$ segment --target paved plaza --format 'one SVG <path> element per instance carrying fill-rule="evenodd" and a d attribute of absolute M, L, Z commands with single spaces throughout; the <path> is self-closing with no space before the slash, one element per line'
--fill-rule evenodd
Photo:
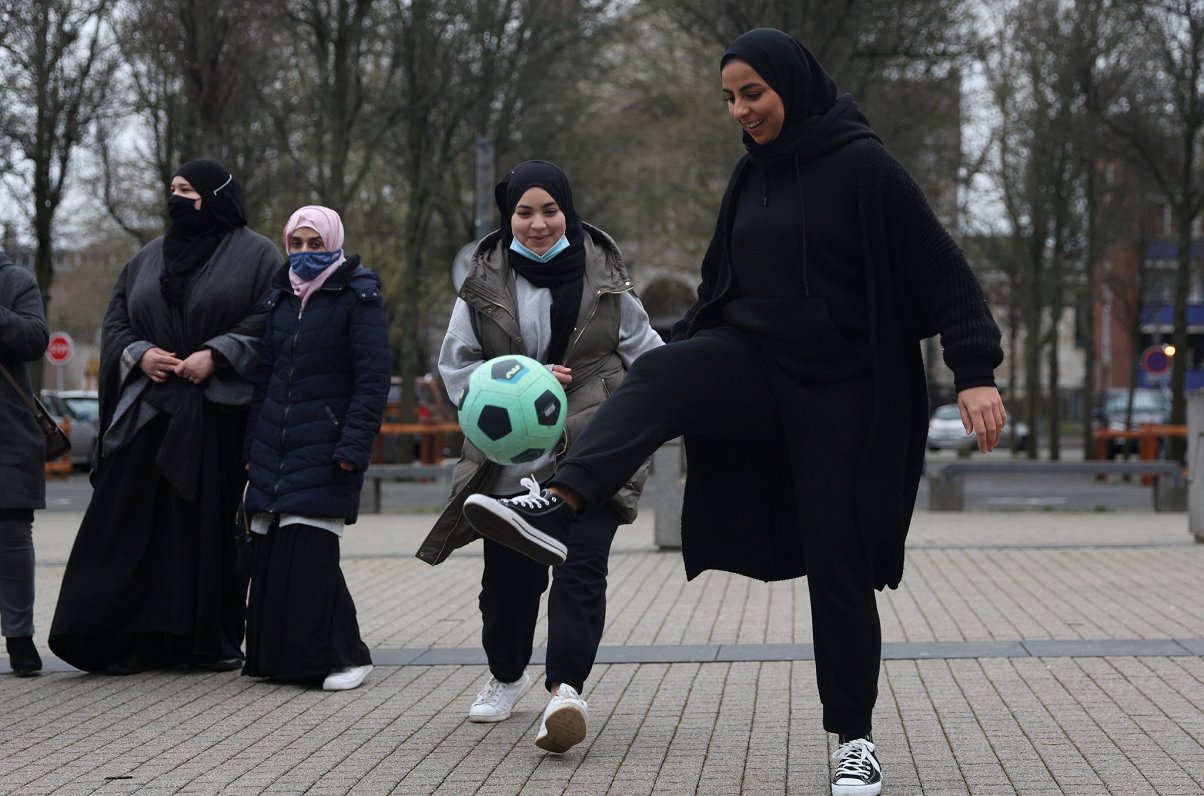
<path fill-rule="evenodd" d="M 768 584 L 715 572 L 686 583 L 679 552 L 655 548 L 651 511 L 618 534 L 611 560 L 608 619 L 598 664 L 586 686 L 590 729 L 586 741 L 563 756 L 543 753 L 533 743 L 546 698 L 537 687 L 508 721 L 486 726 L 466 722 L 466 710 L 486 677 L 476 600 L 482 563 L 479 546 L 465 548 L 434 569 L 412 557 L 435 514 L 427 509 L 364 516 L 343 538 L 343 564 L 377 668 L 360 690 L 332 693 L 241 677 L 238 673 L 162 672 L 122 677 L 82 674 L 49 657 L 41 678 L 0 677 L 0 794 L 623 794 L 827 794 L 831 740 L 822 732 L 811 650 L 811 621 L 805 580 Z M 885 773 L 884 794 L 1204 794 L 1204 545 L 1192 543 L 1184 513 L 1015 511 L 919 513 L 913 522 L 906 573 L 900 590 L 879 594 L 885 651 L 874 731 Z M 42 651 L 79 511 L 51 511 L 37 514 L 37 640 Z M 541 683 L 546 626 L 540 624 L 532 675 Z"/>

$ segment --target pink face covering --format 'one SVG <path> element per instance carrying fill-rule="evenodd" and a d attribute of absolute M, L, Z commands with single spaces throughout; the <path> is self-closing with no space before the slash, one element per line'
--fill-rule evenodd
<path fill-rule="evenodd" d="M 320 236 L 328 251 L 339 253 L 334 262 L 311 280 L 305 281 L 290 270 L 289 277 L 294 294 L 300 298 L 303 308 L 308 300 L 338 268 L 345 260 L 342 250 L 344 241 L 344 228 L 340 217 L 337 212 L 324 206 L 307 205 L 294 212 L 286 224 L 283 234 L 286 253 L 288 249 L 288 241 L 293 232 L 303 227 L 313 229 Z"/>

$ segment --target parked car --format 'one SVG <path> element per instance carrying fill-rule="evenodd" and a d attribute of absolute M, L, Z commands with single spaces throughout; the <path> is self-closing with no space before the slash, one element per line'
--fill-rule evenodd
<path fill-rule="evenodd" d="M 1171 401 L 1162 391 L 1154 388 L 1136 388 L 1132 390 L 1132 409 L 1131 422 L 1126 426 L 1130 388 L 1110 388 L 1101 393 L 1097 400 L 1093 416 L 1093 424 L 1095 428 L 1115 431 L 1132 430 L 1148 424 L 1163 425 L 1169 422 L 1171 414 Z M 1107 457 L 1113 458 L 1125 449 L 1126 441 L 1130 451 L 1136 451 L 1136 440 L 1109 439 L 1107 445 Z"/>
<path fill-rule="evenodd" d="M 953 449 L 968 452 L 977 450 L 976 435 L 965 433 L 958 404 L 945 404 L 937 407 L 930 419 L 927 441 L 928 450 Z M 1028 444 L 1029 430 L 1027 424 L 1012 419 L 1009 414 L 1005 422 L 999 445 L 1004 448 L 1011 448 L 1014 452 L 1026 449 Z"/>
<path fill-rule="evenodd" d="M 51 415 L 60 423 L 65 419 L 70 421 L 69 437 L 72 446 L 70 455 L 73 467 L 88 468 L 91 462 L 99 424 L 99 402 L 98 393 L 93 390 L 75 390 L 63 391 L 43 390 L 41 394 L 42 401 Z"/>

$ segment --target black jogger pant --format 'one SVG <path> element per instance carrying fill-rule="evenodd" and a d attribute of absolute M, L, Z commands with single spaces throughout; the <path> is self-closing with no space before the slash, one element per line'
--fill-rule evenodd
<path fill-rule="evenodd" d="M 598 410 L 550 482 L 571 489 L 584 498 L 587 509 L 610 497 L 661 444 L 683 434 L 724 435 L 770 439 L 783 435 L 798 446 L 783 465 L 792 469 L 808 574 L 818 686 L 824 709 L 824 726 L 828 731 L 856 737 L 870 732 L 881 654 L 881 634 L 872 575 L 861 536 L 873 529 L 860 529 L 855 505 L 856 461 L 865 441 L 872 401 L 870 379 L 799 385 L 792 397 L 802 408 L 781 419 L 764 368 L 764 359 L 734 330 L 717 329 L 647 352 L 636 360 L 623 384 Z M 756 501 L 757 495 L 732 495 L 733 500 Z M 570 550 L 581 536 L 574 533 Z"/>
<path fill-rule="evenodd" d="M 552 683 L 566 683 L 581 693 L 595 659 L 605 624 L 608 557 L 621 517 L 607 501 L 578 517 L 566 561 L 552 570 L 552 584 L 547 603 L 548 621 L 545 687 L 550 689 Z M 484 539 L 484 566 L 479 604 L 483 622 L 482 640 L 492 675 L 503 683 L 519 680 L 531 657 L 541 595 L 548 588 L 549 568 L 504 545 Z"/>

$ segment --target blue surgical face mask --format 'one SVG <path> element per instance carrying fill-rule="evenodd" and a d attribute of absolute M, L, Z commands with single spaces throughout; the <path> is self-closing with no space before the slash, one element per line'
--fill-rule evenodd
<path fill-rule="evenodd" d="M 295 253 L 289 255 L 290 268 L 301 280 L 310 281 L 316 277 L 339 258 L 342 254 L 341 250 L 320 252 L 306 251 Z"/>
<path fill-rule="evenodd" d="M 517 241 L 518 240 L 513 238 L 509 248 L 526 258 L 539 263 L 546 263 L 562 252 L 570 246 L 567 235 L 562 235 L 560 239 L 549 248 L 544 254 L 540 255 L 535 253 Z"/>

